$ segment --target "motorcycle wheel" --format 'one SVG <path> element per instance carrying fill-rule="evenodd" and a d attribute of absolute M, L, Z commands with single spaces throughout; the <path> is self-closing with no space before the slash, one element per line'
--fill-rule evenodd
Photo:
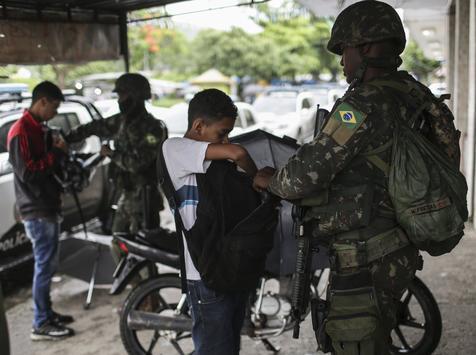
<path fill-rule="evenodd" d="M 402 297 L 398 305 L 397 318 L 398 323 L 392 332 L 392 341 L 391 350 L 393 354 L 427 355 L 432 354 L 438 345 L 441 337 L 442 329 L 442 320 L 438 305 L 434 297 L 428 288 L 419 278 L 415 277 L 408 289 Z"/>
<path fill-rule="evenodd" d="M 143 281 L 133 289 L 126 299 L 120 314 L 120 331 L 121 339 L 128 354 L 137 355 L 153 354 L 156 347 L 160 342 L 160 353 L 175 353 L 182 354 L 191 352 L 193 349 L 190 332 L 161 331 L 149 330 L 133 330 L 129 328 L 127 320 L 131 311 L 137 310 L 157 313 L 167 316 L 172 316 L 181 297 L 181 281 L 179 277 L 171 276 L 164 276 Z"/>

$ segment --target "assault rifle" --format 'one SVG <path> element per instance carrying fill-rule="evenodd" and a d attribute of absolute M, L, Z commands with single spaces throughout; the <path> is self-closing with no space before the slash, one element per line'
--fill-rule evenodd
<path fill-rule="evenodd" d="M 296 268 L 293 283 L 292 308 L 292 312 L 295 323 L 293 333 L 293 338 L 299 338 L 300 328 L 300 324 L 307 312 L 310 300 L 310 286 L 312 275 L 311 268 L 313 252 L 312 247 L 312 232 L 309 228 L 305 228 L 303 219 L 306 212 L 306 207 L 301 205 L 294 205 L 292 215 L 295 227 L 295 234 L 297 246 Z M 317 137 L 323 127 L 329 112 L 324 109 L 320 109 L 318 104 L 315 121 L 314 137 Z M 311 303 L 313 308 L 318 307 L 314 299 Z M 314 309 L 313 311 L 313 328 L 314 326 Z"/>

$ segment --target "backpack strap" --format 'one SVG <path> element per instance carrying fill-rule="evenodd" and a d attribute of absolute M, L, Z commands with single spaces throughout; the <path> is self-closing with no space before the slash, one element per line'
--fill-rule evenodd
<path fill-rule="evenodd" d="M 160 143 L 157 162 L 157 170 L 159 183 L 166 197 L 174 216 L 174 219 L 177 232 L 177 242 L 180 255 L 180 261 L 181 283 L 182 293 L 186 293 L 187 291 L 186 273 L 184 251 L 183 235 L 187 233 L 180 215 L 173 185 L 167 169 L 163 152 L 163 142 Z"/>
<path fill-rule="evenodd" d="M 378 88 L 387 87 L 402 93 L 407 96 L 416 97 L 418 101 L 422 103 L 405 123 L 398 115 L 395 115 L 396 120 L 396 124 L 405 124 L 412 128 L 414 128 L 418 118 L 422 112 L 428 109 L 431 105 L 431 100 L 425 100 L 425 94 L 421 91 L 409 85 L 396 81 L 382 79 L 379 79 L 368 82 L 367 84 Z M 359 154 L 383 172 L 386 177 L 388 177 L 390 170 L 390 164 L 381 159 L 378 155 L 383 152 L 391 148 L 393 144 L 393 139 L 385 144 L 373 150 Z"/>
<path fill-rule="evenodd" d="M 360 153 L 360 155 L 373 164 L 378 168 L 384 173 L 386 177 L 388 177 L 390 170 L 390 165 L 378 156 L 380 154 L 386 151 L 392 147 L 393 143 L 393 138 L 386 143 L 370 151 L 367 151 L 363 153 Z"/>
<path fill-rule="evenodd" d="M 407 125 L 411 128 L 414 128 L 418 118 L 422 112 L 426 110 L 430 107 L 432 102 L 430 100 L 426 100 L 427 95 L 423 91 L 409 85 L 396 81 L 382 79 L 379 79 L 368 82 L 368 84 L 379 88 L 386 87 L 393 89 L 397 91 L 413 98 L 416 98 L 417 102 L 421 103 L 415 111 L 406 122 L 402 122 Z M 399 119 L 400 122 L 403 120 Z M 447 97 L 445 96 L 443 100 Z M 395 117 L 399 118 L 398 116 Z"/>

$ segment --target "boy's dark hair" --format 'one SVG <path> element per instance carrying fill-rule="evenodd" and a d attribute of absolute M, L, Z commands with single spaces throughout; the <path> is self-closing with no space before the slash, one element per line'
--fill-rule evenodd
<path fill-rule="evenodd" d="M 198 118 L 201 118 L 209 122 L 216 122 L 228 117 L 231 118 L 236 119 L 237 115 L 237 108 L 229 96 L 221 90 L 215 89 L 206 89 L 196 94 L 189 103 L 188 114 L 188 129 L 192 128 L 193 121 Z"/>
<path fill-rule="evenodd" d="M 51 82 L 47 81 L 44 81 L 35 86 L 32 92 L 32 104 L 44 97 L 51 101 L 56 100 L 64 101 L 64 97 L 59 87 Z"/>

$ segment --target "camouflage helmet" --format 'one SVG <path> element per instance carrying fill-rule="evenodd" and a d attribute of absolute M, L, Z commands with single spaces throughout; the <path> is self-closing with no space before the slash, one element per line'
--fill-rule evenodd
<path fill-rule="evenodd" d="M 114 92 L 119 92 L 130 93 L 138 98 L 143 100 L 147 100 L 151 98 L 151 88 L 148 80 L 143 75 L 136 73 L 125 73 L 118 78 L 115 83 Z"/>
<path fill-rule="evenodd" d="M 380 1 L 368 0 L 358 2 L 347 7 L 338 15 L 332 28 L 331 37 L 327 45 L 329 51 L 338 55 L 342 55 L 344 47 L 354 47 L 368 43 L 391 39 L 395 40 L 397 55 L 403 52 L 406 42 L 405 34 L 402 22 L 396 10 L 392 6 Z"/>

